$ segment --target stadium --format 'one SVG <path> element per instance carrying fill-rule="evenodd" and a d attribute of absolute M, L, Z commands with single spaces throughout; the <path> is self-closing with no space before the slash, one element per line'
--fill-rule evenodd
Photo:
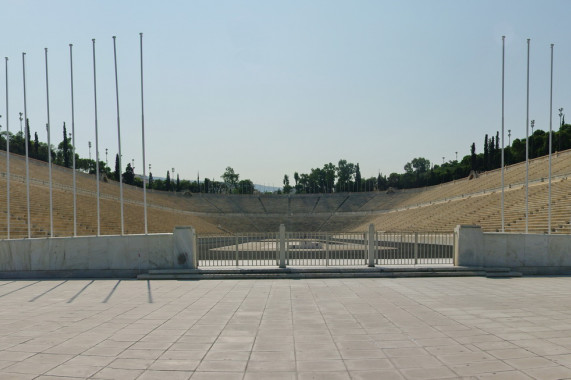
<path fill-rule="evenodd" d="M 480 225 L 485 232 L 501 232 L 501 220 L 499 216 L 501 185 L 500 169 L 482 173 L 475 179 L 466 178 L 435 186 L 417 189 L 367 192 L 363 193 L 300 194 L 284 195 L 271 194 L 249 195 L 189 194 L 155 191 L 148 191 L 148 233 L 171 233 L 175 226 L 192 225 L 198 233 L 232 233 L 277 231 L 281 223 L 288 231 L 305 232 L 361 232 L 372 222 L 378 231 L 399 232 L 452 232 L 457 224 Z M 571 205 L 570 200 L 571 150 L 553 154 L 552 169 L 552 234 L 570 234 Z M 529 175 L 529 233 L 548 234 L 548 156 L 530 160 Z M 31 238 L 48 237 L 50 233 L 48 167 L 48 163 L 30 159 Z M 525 178 L 526 166 L 525 162 L 505 167 L 505 232 L 525 232 Z M 73 237 L 73 178 L 71 169 L 53 166 L 53 179 L 54 237 Z M 25 159 L 20 155 L 11 154 L 10 208 L 11 238 L 27 238 Z M 77 236 L 97 235 L 96 188 L 95 175 L 77 172 Z M 101 214 L 101 235 L 117 235 L 121 233 L 119 182 L 100 180 Z M 125 234 L 144 234 L 143 215 L 143 192 L 141 188 L 124 185 Z M 6 154 L 0 152 L 0 197 L 6 198 Z M 0 236 L 7 237 L 7 204 L 3 203 L 0 210 Z"/>

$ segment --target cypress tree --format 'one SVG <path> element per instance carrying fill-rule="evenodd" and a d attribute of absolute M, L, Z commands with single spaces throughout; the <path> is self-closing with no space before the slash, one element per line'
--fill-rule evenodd
<path fill-rule="evenodd" d="M 171 191 L 171 186 L 170 171 L 167 170 L 167 172 L 165 184 L 165 190 L 167 191 Z"/>
<path fill-rule="evenodd" d="M 34 158 L 39 159 L 39 140 L 37 132 L 35 132 L 34 145 L 33 153 L 29 148 L 29 152 Z"/>
<path fill-rule="evenodd" d="M 63 151 L 64 167 L 69 168 L 70 166 L 70 158 L 68 140 L 65 122 L 63 124 L 63 148 L 62 146 Z"/>
<path fill-rule="evenodd" d="M 494 137 L 492 137 L 490 141 L 489 154 L 488 158 L 489 160 L 488 166 L 490 169 L 494 169 L 496 167 L 495 164 L 495 159 L 496 153 L 494 141 Z"/>
<path fill-rule="evenodd" d="M 488 136 L 486 133 L 484 143 L 484 170 L 486 171 L 488 170 L 489 154 L 489 147 Z"/>
<path fill-rule="evenodd" d="M 120 169 L 119 156 L 120 155 L 116 154 L 115 165 L 114 177 L 116 181 L 119 181 L 120 177 Z"/>
<path fill-rule="evenodd" d="M 476 148 L 475 149 L 475 144 L 474 142 L 471 146 L 471 169 L 475 171 L 476 169 L 477 157 L 475 152 Z"/>
<path fill-rule="evenodd" d="M 26 131 L 28 142 L 28 150 L 29 154 L 32 153 L 32 145 L 30 132 L 29 119 L 26 119 Z M 36 135 L 37 137 L 37 132 Z M 37 159 L 37 156 L 36 157 Z"/>

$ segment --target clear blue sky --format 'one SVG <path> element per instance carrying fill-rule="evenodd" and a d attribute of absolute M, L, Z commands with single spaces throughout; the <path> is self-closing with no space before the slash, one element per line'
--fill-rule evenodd
<path fill-rule="evenodd" d="M 144 33 L 146 155 L 155 176 L 164 176 L 172 166 L 184 178 L 220 177 L 227 165 L 256 183 L 279 186 L 285 174 L 300 173 L 343 158 L 360 165 L 363 177 L 402 172 L 404 164 L 415 157 L 425 157 L 436 163 L 467 155 L 472 141 L 481 153 L 484 133 L 492 135 L 501 128 L 501 36 L 506 35 L 506 77 L 505 130 L 512 129 L 512 139 L 525 136 L 525 96 L 526 38 L 531 38 L 531 83 L 530 116 L 542 130 L 549 129 L 549 75 L 550 43 L 555 43 L 553 126 L 558 127 L 557 107 L 571 112 L 571 34 L 569 30 L 570 1 L 249 1 L 37 1 L 3 0 L 0 18 L 0 57 L 9 56 L 10 130 L 19 130 L 18 112 L 23 111 L 21 52 L 26 51 L 28 107 L 31 129 L 45 141 L 46 110 L 44 48 L 49 48 L 50 101 L 52 141 L 60 142 L 62 122 L 71 123 L 68 43 L 73 43 L 76 102 L 76 143 L 79 154 L 88 157 L 88 140 L 95 145 L 91 38 L 96 38 L 100 157 L 103 161 L 108 147 L 111 168 L 117 148 L 112 36 L 117 35 L 121 118 L 124 164 L 135 158 L 136 173 L 142 171 L 139 71 L 139 31 Z M 4 64 L 2 60 L 0 114 L 5 115 Z M 6 119 L 0 119 L 4 131 Z"/>

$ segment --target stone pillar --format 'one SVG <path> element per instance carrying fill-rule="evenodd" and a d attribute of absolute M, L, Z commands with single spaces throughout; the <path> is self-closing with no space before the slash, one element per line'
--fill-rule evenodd
<path fill-rule="evenodd" d="M 178 226 L 174 228 L 173 237 L 173 260 L 174 268 L 180 268 L 197 269 L 197 255 L 196 234 L 194 228 L 189 226 Z"/>
<path fill-rule="evenodd" d="M 458 225 L 454 231 L 454 266 L 483 266 L 484 250 L 484 246 L 483 233 L 481 227 L 476 225 Z"/>

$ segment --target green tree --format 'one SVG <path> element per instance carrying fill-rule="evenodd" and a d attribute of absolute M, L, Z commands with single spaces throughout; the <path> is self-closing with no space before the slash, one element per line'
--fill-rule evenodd
<path fill-rule="evenodd" d="M 62 142 L 63 144 L 62 148 L 63 154 L 63 163 L 64 167 L 69 168 L 70 166 L 70 161 L 71 161 L 67 132 L 65 122 L 63 124 L 63 138 Z"/>
<path fill-rule="evenodd" d="M 488 170 L 492 170 L 496 168 L 496 153 L 497 151 L 495 147 L 495 141 L 493 136 L 490 141 L 490 145 L 488 151 L 488 161 L 489 159 L 488 166 Z"/>
<path fill-rule="evenodd" d="M 484 144 L 484 158 L 483 156 L 484 162 L 484 169 L 486 172 L 489 168 L 489 147 L 488 134 L 485 135 Z"/>
<path fill-rule="evenodd" d="M 165 183 L 165 190 L 167 191 L 171 191 L 172 187 L 171 184 L 170 171 L 167 170 L 167 173 Z"/>
<path fill-rule="evenodd" d="M 325 164 L 322 170 L 322 174 L 324 178 L 325 186 L 325 192 L 330 193 L 332 193 L 334 188 L 336 176 L 336 168 L 334 164 L 330 163 L 326 164 Z"/>
<path fill-rule="evenodd" d="M 119 154 L 116 154 L 115 160 L 115 164 L 114 179 L 117 181 L 119 181 L 120 171 L 120 165 Z"/>
<path fill-rule="evenodd" d="M 411 161 L 412 167 L 413 167 L 415 172 L 420 174 L 425 173 L 429 170 L 430 166 L 430 162 L 427 158 L 417 157 L 419 158 L 415 158 Z"/>
<path fill-rule="evenodd" d="M 299 183 L 300 179 L 300 176 L 298 172 L 294 172 L 295 188 L 296 192 L 299 193 L 303 192 L 303 186 Z"/>
<path fill-rule="evenodd" d="M 389 175 L 387 182 L 388 187 L 391 187 L 398 188 L 400 180 L 400 177 L 398 173 L 397 173 L 394 172 Z"/>
<path fill-rule="evenodd" d="M 238 182 L 238 188 L 239 194 L 253 194 L 254 190 L 254 185 L 252 181 L 248 179 L 245 179 Z"/>
<path fill-rule="evenodd" d="M 361 186 L 362 179 L 361 176 L 359 164 L 358 162 L 355 167 L 355 191 L 359 192 L 362 191 Z"/>
<path fill-rule="evenodd" d="M 134 178 L 135 180 L 133 168 L 130 163 L 128 163 L 125 171 L 123 174 L 123 181 L 125 184 L 132 185 L 134 184 Z"/>
<path fill-rule="evenodd" d="M 471 170 L 476 170 L 476 166 L 477 162 L 475 143 L 474 142 L 471 146 L 471 157 L 470 155 Z"/>
<path fill-rule="evenodd" d="M 32 144 L 30 132 L 30 126 L 29 119 L 26 119 L 26 133 L 28 141 L 28 152 L 30 156 L 32 153 Z"/>
<path fill-rule="evenodd" d="M 228 166 L 225 171 L 223 175 L 221 177 L 223 180 L 229 191 L 229 192 L 233 192 L 234 189 L 236 189 L 238 182 L 239 178 L 239 174 L 235 173 L 234 169 L 232 167 Z"/>
<path fill-rule="evenodd" d="M 379 172 L 377 179 L 377 190 L 381 191 L 387 189 L 387 178 L 380 173 Z"/>
<path fill-rule="evenodd" d="M 355 172 L 355 167 L 353 163 L 348 163 L 345 159 L 341 159 L 338 163 L 337 172 L 337 191 L 350 191 L 350 187 L 353 176 Z"/>
<path fill-rule="evenodd" d="M 39 160 L 40 156 L 39 152 L 40 144 L 37 132 L 35 132 L 34 141 L 33 152 L 32 149 L 29 149 L 29 154 L 33 157 Z M 30 143 L 29 136 L 29 130 L 28 132 L 28 139 Z"/>
<path fill-rule="evenodd" d="M 365 180 L 363 184 L 364 191 L 370 192 L 374 190 L 376 185 L 376 178 L 374 177 L 370 177 Z"/>
<path fill-rule="evenodd" d="M 284 194 L 288 194 L 291 192 L 292 188 L 290 185 L 289 178 L 290 177 L 286 174 L 285 173 L 283 180 L 283 192 Z"/>

